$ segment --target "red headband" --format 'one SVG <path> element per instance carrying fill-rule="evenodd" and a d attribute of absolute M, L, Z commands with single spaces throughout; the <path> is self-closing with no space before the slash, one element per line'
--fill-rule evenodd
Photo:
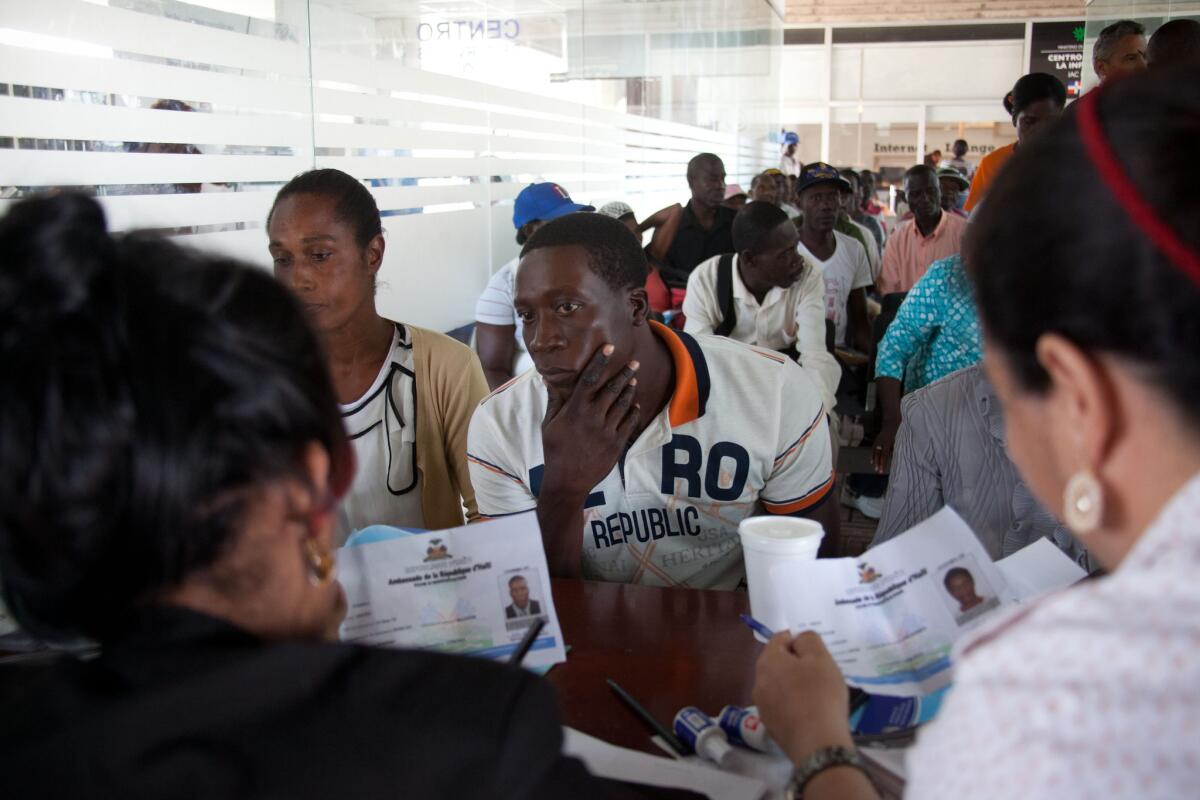
<path fill-rule="evenodd" d="M 1101 178 L 1136 227 L 1183 273 L 1200 287 L 1200 255 L 1188 246 L 1141 195 L 1121 166 L 1104 133 L 1099 116 L 1098 97 L 1103 90 L 1096 88 L 1078 101 L 1077 126 L 1087 155 Z"/>

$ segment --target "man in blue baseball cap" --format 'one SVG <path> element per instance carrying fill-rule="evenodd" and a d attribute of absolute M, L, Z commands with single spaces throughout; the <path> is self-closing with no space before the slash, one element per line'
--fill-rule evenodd
<path fill-rule="evenodd" d="M 796 152 L 799 142 L 799 137 L 797 133 L 790 131 L 784 133 L 782 142 L 783 148 L 780 161 L 779 170 L 786 176 L 798 178 L 802 170 L 802 166 L 796 156 Z"/>
<path fill-rule="evenodd" d="M 513 309 L 513 289 L 518 258 L 514 258 L 495 272 L 477 302 L 476 311 L 476 347 L 489 387 L 493 390 L 533 365 L 523 344 L 521 324 Z M 518 194 L 514 204 L 513 220 L 517 245 L 523 245 L 543 223 L 571 213 L 595 211 L 593 206 L 575 203 L 564 188 L 552 182 L 530 184 Z"/>
<path fill-rule="evenodd" d="M 531 184 L 519 193 L 514 204 L 513 223 L 517 233 L 517 244 L 522 245 L 543 223 L 567 214 L 582 211 L 590 212 L 595 210 L 593 206 L 575 203 L 564 188 L 555 183 L 546 182 Z"/>

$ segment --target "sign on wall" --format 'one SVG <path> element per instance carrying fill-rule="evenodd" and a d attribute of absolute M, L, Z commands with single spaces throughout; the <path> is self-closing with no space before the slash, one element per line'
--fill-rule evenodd
<path fill-rule="evenodd" d="M 421 22 L 417 27 L 417 36 L 420 41 L 465 41 L 491 39 L 507 39 L 514 40 L 520 38 L 521 30 L 520 21 L 514 18 L 502 19 L 461 19 L 433 22 Z"/>
<path fill-rule="evenodd" d="M 1049 73 L 1059 78 L 1066 87 L 1068 99 L 1077 98 L 1080 94 L 1082 84 L 1081 80 L 1084 58 L 1085 23 L 1081 20 L 1068 22 L 1033 22 L 1032 27 L 1029 71 Z"/>

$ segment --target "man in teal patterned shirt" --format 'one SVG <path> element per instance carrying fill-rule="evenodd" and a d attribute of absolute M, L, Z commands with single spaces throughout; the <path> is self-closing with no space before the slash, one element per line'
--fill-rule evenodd
<path fill-rule="evenodd" d="M 900 403 L 902 384 L 910 392 L 951 373 L 982 360 L 982 342 L 979 321 L 970 283 L 959 254 L 933 263 L 928 270 L 907 295 L 878 348 L 876 368 L 877 395 L 882 413 L 882 427 L 875 444 L 873 462 L 877 471 L 884 472 L 890 460 L 901 418 Z"/>

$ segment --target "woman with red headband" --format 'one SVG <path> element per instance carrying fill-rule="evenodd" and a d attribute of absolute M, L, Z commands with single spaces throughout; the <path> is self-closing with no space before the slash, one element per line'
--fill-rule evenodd
<path fill-rule="evenodd" d="M 985 335 L 987 372 L 1003 404 L 1011 455 L 1043 506 L 1055 510 L 1108 573 L 1005 614 L 955 648 L 955 681 L 936 719 L 920 732 L 908 759 L 906 798 L 1177 798 L 1195 796 L 1200 782 L 1200 418 L 1200 198 L 1180 163 L 1193 162 L 1200 135 L 1200 71 L 1194 69 L 1127 79 L 1088 94 L 1071 114 L 1012 158 L 971 227 L 964 255 L 975 284 Z M 854 763 L 842 676 L 817 634 L 774 637 L 759 662 L 755 695 L 766 727 L 794 760 L 805 800 L 874 798 L 874 788 Z"/>

